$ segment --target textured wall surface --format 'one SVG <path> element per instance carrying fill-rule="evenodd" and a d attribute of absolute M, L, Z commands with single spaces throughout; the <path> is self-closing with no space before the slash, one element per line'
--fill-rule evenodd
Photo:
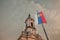
<path fill-rule="evenodd" d="M 0 40 L 17 40 L 17 39 L 20 35 L 21 31 L 24 30 L 25 26 L 24 22 L 28 15 L 30 13 L 33 18 L 34 18 L 34 14 L 36 13 L 36 10 L 43 10 L 45 16 L 47 20 L 47 24 L 44 24 L 46 30 L 49 38 L 51 40 L 60 40 L 60 0 L 0 0 Z M 46 38 L 42 28 L 41 25 L 36 25 L 37 30 L 37 34 L 38 33 L 42 36 L 44 40 L 46 40 Z"/>

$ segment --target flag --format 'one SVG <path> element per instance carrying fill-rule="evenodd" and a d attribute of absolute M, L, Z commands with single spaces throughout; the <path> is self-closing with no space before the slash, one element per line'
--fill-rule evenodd
<path fill-rule="evenodd" d="M 38 24 L 47 23 L 43 13 L 41 10 L 39 13 L 38 11 L 35 15 L 35 25 Z"/>
<path fill-rule="evenodd" d="M 38 24 L 45 23 L 46 23 L 46 20 L 44 16 L 42 11 L 41 11 L 37 13 L 38 20 Z"/>

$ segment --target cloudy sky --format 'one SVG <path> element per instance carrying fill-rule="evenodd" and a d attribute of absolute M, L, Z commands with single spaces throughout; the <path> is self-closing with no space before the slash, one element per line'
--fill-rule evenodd
<path fill-rule="evenodd" d="M 60 0 L 0 0 L 0 40 L 18 40 L 16 39 L 20 36 L 21 30 L 22 32 L 25 28 L 25 23 L 24 22 L 26 18 L 27 18 L 29 13 L 31 14 L 32 18 L 36 19 L 35 18 L 34 15 L 36 14 L 36 10 L 40 10 L 38 11 L 42 10 L 44 13 L 45 18 L 46 16 L 47 24 L 44 24 L 44 26 L 48 35 L 49 39 L 52 40 L 60 40 Z M 46 38 L 42 28 L 41 25 L 35 25 L 35 26 L 37 29 L 37 33 L 39 33 L 42 37 L 44 40 L 46 40 Z"/>

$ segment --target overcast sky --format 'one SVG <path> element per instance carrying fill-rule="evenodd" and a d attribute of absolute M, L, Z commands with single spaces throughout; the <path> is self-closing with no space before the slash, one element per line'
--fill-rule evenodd
<path fill-rule="evenodd" d="M 44 13 L 45 18 L 46 16 L 47 24 L 44 24 L 46 31 L 50 40 L 60 40 L 60 0 L 0 0 L 0 40 L 18 40 L 16 39 L 20 36 L 21 30 L 22 32 L 25 28 L 25 23 L 24 22 L 26 18 L 27 18 L 29 13 L 31 14 L 32 18 L 36 19 L 34 17 L 35 13 L 36 15 L 36 10 L 40 10 L 38 11 L 42 10 Z M 46 40 L 46 38 L 42 28 L 41 25 L 37 25 L 35 26 L 37 29 L 37 33 L 39 33 L 41 35 L 44 40 Z"/>

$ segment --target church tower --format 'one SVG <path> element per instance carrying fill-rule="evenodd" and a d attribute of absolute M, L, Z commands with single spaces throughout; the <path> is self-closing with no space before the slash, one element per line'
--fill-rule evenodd
<path fill-rule="evenodd" d="M 30 17 L 32 16 L 29 14 L 27 19 L 25 21 L 26 27 L 24 31 L 23 30 L 19 38 L 17 39 L 20 40 L 43 40 L 41 36 L 40 35 L 36 33 L 36 28 L 33 26 L 35 26 L 34 23 L 34 19 Z"/>

